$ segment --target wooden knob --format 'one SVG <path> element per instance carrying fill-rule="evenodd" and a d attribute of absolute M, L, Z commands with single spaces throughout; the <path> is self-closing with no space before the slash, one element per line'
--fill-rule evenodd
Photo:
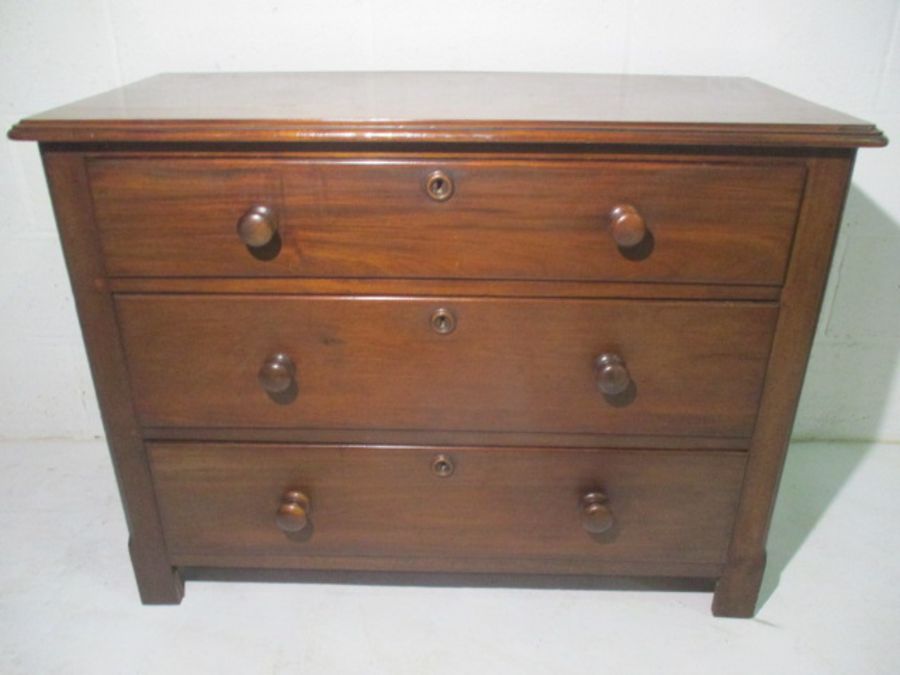
<path fill-rule="evenodd" d="M 295 533 L 303 530 L 309 525 L 310 499 L 302 492 L 291 488 L 283 494 L 281 503 L 276 514 L 276 524 L 281 531 L 288 533 Z"/>
<path fill-rule="evenodd" d="M 597 378 L 597 387 L 604 394 L 611 396 L 621 394 L 627 390 L 631 384 L 631 377 L 621 357 L 613 353 L 603 353 L 596 358 L 595 363 Z"/>
<path fill-rule="evenodd" d="M 294 384 L 296 375 L 296 368 L 290 357 L 282 353 L 278 353 L 271 356 L 264 362 L 259 371 L 258 378 L 261 386 L 269 393 L 278 394 L 287 391 Z"/>
<path fill-rule="evenodd" d="M 244 213 L 238 221 L 237 226 L 238 235 L 245 245 L 252 248 L 261 248 L 270 243 L 276 235 L 278 228 L 274 212 L 269 207 L 262 205 L 255 205 Z"/>
<path fill-rule="evenodd" d="M 609 213 L 611 235 L 619 248 L 632 248 L 641 243 L 647 237 L 647 228 L 644 219 L 634 206 L 627 204 L 618 204 Z"/>
<path fill-rule="evenodd" d="M 592 534 L 601 534 L 611 529 L 614 524 L 614 517 L 608 505 L 608 498 L 606 494 L 600 491 L 592 491 L 583 495 L 581 502 L 581 519 L 583 528 L 588 532 Z"/>

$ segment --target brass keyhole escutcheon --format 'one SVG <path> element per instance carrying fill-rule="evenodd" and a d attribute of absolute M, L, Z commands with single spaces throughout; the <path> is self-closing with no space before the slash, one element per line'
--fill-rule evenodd
<path fill-rule="evenodd" d="M 439 477 L 448 477 L 453 474 L 455 467 L 451 458 L 447 455 L 443 454 L 439 454 L 433 459 L 432 466 L 433 472 Z"/>
<path fill-rule="evenodd" d="M 443 308 L 439 308 L 432 313 L 430 321 L 433 330 L 437 333 L 442 335 L 446 335 L 453 332 L 456 326 L 456 319 L 454 314 L 449 309 Z"/>
<path fill-rule="evenodd" d="M 425 186 L 426 192 L 430 197 L 436 201 L 446 201 L 453 195 L 454 189 L 454 185 L 452 180 L 448 174 L 441 170 L 436 170 L 428 176 Z"/>

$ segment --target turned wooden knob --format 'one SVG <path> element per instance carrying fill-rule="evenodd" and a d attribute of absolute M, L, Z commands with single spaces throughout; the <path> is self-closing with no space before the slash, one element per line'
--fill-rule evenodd
<path fill-rule="evenodd" d="M 271 242 L 277 233 L 278 227 L 274 212 L 269 207 L 262 205 L 255 205 L 244 213 L 238 221 L 237 226 L 238 235 L 245 245 L 252 248 L 264 247 Z"/>
<path fill-rule="evenodd" d="M 611 529 L 614 524 L 614 517 L 608 505 L 608 498 L 606 494 L 600 491 L 592 491 L 583 495 L 581 502 L 581 519 L 583 528 L 588 532 L 592 534 L 601 534 Z"/>
<path fill-rule="evenodd" d="M 631 384 L 631 378 L 623 360 L 619 355 L 612 353 L 604 353 L 595 358 L 595 366 L 597 378 L 597 387 L 603 394 L 614 396 L 625 392 Z"/>
<path fill-rule="evenodd" d="M 276 524 L 281 531 L 288 533 L 302 532 L 309 524 L 310 500 L 301 490 L 289 489 L 283 494 L 281 503 L 276 514 Z"/>
<path fill-rule="evenodd" d="M 634 206 L 627 204 L 618 204 L 609 213 L 611 235 L 619 248 L 632 248 L 641 243 L 647 237 L 647 228 L 644 219 Z"/>
<path fill-rule="evenodd" d="M 259 382 L 263 389 L 272 394 L 278 394 L 287 391 L 294 384 L 296 375 L 296 368 L 289 355 L 278 353 L 269 357 L 260 368 L 258 375 Z"/>

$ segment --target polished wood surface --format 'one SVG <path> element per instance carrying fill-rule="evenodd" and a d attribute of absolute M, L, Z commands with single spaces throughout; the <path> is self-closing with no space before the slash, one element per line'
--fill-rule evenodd
<path fill-rule="evenodd" d="M 180 574 L 171 564 L 167 556 L 152 482 L 128 381 L 128 367 L 118 328 L 112 294 L 100 283 L 105 274 L 98 233 L 92 218 L 87 174 L 83 158 L 77 154 L 45 151 L 42 156 L 83 336 L 106 435 L 126 517 L 129 534 L 128 548 L 137 579 L 141 601 L 147 604 L 166 604 L 180 602 L 184 590 Z"/>
<path fill-rule="evenodd" d="M 669 585 L 676 584 L 673 578 L 683 581 L 691 579 L 697 581 L 698 590 L 710 590 L 703 580 L 719 578 L 724 565 L 720 562 L 683 562 L 669 558 L 646 561 L 616 560 L 595 557 L 589 560 L 578 558 L 503 558 L 481 559 L 444 556 L 360 556 L 356 555 L 312 556 L 295 561 L 291 567 L 281 565 L 280 559 L 267 559 L 261 562 L 251 561 L 239 554 L 193 555 L 196 564 L 178 566 L 179 570 L 193 578 L 202 578 L 193 571 L 203 568 L 203 578 L 267 581 L 279 580 L 284 581 L 296 578 L 317 579 L 324 584 L 329 577 L 333 583 L 342 577 L 365 578 L 379 584 L 379 577 L 404 578 L 418 581 L 427 576 L 433 586 L 448 578 L 474 578 L 491 587 L 515 584 L 520 578 L 543 575 L 543 584 L 534 578 L 525 580 L 542 588 L 603 587 L 604 580 L 611 586 L 622 579 L 610 579 L 601 575 L 635 578 L 649 577 L 652 584 L 659 584 L 659 577 L 668 577 Z M 586 575 L 593 576 L 593 584 L 585 584 Z M 326 574 L 332 571 L 340 572 L 334 575 Z M 301 572 L 314 572 L 322 574 L 305 574 Z M 213 567 L 217 573 L 210 574 Z"/>
<path fill-rule="evenodd" d="M 237 232 L 240 239 L 247 247 L 257 249 L 262 248 L 271 243 L 278 233 L 277 219 L 271 208 L 265 205 L 252 205 L 237 221 Z"/>
<path fill-rule="evenodd" d="M 164 75 L 16 124 L 10 137 L 38 139 L 128 524 L 129 546 L 142 602 L 178 603 L 184 572 L 365 573 L 542 574 L 695 577 L 715 580 L 714 614 L 752 616 L 765 567 L 766 537 L 856 148 L 887 142 L 876 127 L 744 79 L 581 75 L 334 73 L 318 74 Z"/>
<path fill-rule="evenodd" d="M 313 444 L 336 443 L 374 445 L 424 445 L 439 444 L 453 446 L 478 444 L 493 447 L 510 446 L 514 447 L 529 446 L 594 448 L 680 449 L 703 450 L 748 450 L 751 438 L 728 438 L 720 436 L 700 436 L 696 435 L 674 436 L 647 435 L 633 430 L 620 434 L 598 433 L 557 433 L 470 431 L 426 429 L 407 430 L 399 429 L 342 429 L 246 427 L 223 426 L 219 427 L 162 427 L 144 426 L 142 430 L 145 440 L 284 442 Z"/>
<path fill-rule="evenodd" d="M 752 433 L 777 307 L 766 303 L 619 302 L 615 301 L 442 298 L 303 298 L 252 296 L 127 295 L 116 298 L 138 414 L 146 426 L 367 428 L 595 433 L 747 437 Z M 257 370 L 273 352 L 288 354 L 298 369 L 296 396 L 275 401 L 258 387 Z M 596 358 L 610 351 L 626 362 L 632 386 L 608 397 L 598 390 Z M 442 307 L 453 311 L 457 324 L 454 332 L 442 334 L 432 329 L 433 312 Z"/>
<path fill-rule="evenodd" d="M 268 583 L 362 584 L 388 586 L 418 586 L 448 588 L 465 588 L 482 587 L 516 589 L 618 591 L 660 591 L 707 593 L 712 591 L 717 566 L 708 564 L 678 564 L 670 562 L 666 573 L 653 575 L 650 569 L 665 567 L 665 563 L 608 563 L 602 575 L 569 573 L 564 575 L 535 572 L 506 572 L 501 574 L 462 572 L 428 572 L 428 559 L 405 559 L 406 564 L 414 563 L 417 571 L 395 571 L 388 567 L 393 561 L 389 558 L 378 558 L 380 569 L 358 567 L 359 559 L 344 558 L 352 567 L 343 567 L 332 559 L 326 570 L 321 564 L 317 569 L 241 568 L 229 567 L 180 567 L 182 573 L 187 581 L 226 581 Z M 671 576 L 671 569 L 677 565 L 682 574 L 677 577 Z M 539 559 L 533 564 L 537 570 L 541 563 Z M 640 575 L 633 572 L 636 567 L 642 570 Z"/>
<path fill-rule="evenodd" d="M 296 386 L 296 366 L 289 355 L 282 353 L 276 353 L 266 358 L 258 373 L 258 379 L 262 389 L 272 394 L 281 394 Z"/>
<path fill-rule="evenodd" d="M 397 556 L 467 559 L 470 572 L 504 569 L 503 559 L 543 559 L 550 568 L 574 565 L 586 571 L 607 561 L 675 561 L 683 563 L 718 563 L 723 562 L 746 455 L 732 452 L 605 451 L 509 448 L 500 449 L 456 448 L 449 451 L 456 468 L 448 478 L 434 475 L 432 461 L 441 448 L 169 444 L 150 444 L 151 462 L 170 554 L 177 565 L 215 564 L 218 555 L 245 566 L 310 567 L 318 556 Z M 299 538 L 285 536 L 272 517 L 286 491 L 300 488 L 314 505 L 312 529 Z M 615 514 L 613 523 L 604 528 L 604 514 L 584 515 L 584 495 L 601 490 L 607 498 L 606 508 Z M 585 516 L 597 532 L 585 531 Z"/>
<path fill-rule="evenodd" d="M 806 172 L 801 163 L 703 161 L 693 162 L 626 162 L 434 158 L 426 161 L 369 158 L 363 161 L 196 160 L 192 159 L 99 159 L 89 164 L 96 215 L 111 276 L 229 276 L 390 277 L 666 281 L 701 283 L 779 284 L 782 280 Z M 234 231 L 236 221 L 254 204 L 263 204 L 278 216 L 278 243 L 264 251 L 251 251 Z M 610 215 L 625 200 L 640 213 L 646 235 L 623 250 L 616 240 L 635 227 L 632 215 L 610 222 Z M 426 194 L 426 183 L 436 166 L 453 176 L 455 187 L 451 199 L 436 201 Z"/>
<path fill-rule="evenodd" d="M 581 500 L 581 515 L 582 527 L 589 533 L 595 535 L 603 534 L 611 530 L 615 524 L 615 518 L 609 504 L 609 497 L 605 492 L 597 490 L 584 494 Z"/>
<path fill-rule="evenodd" d="M 594 361 L 597 377 L 597 387 L 603 394 L 613 397 L 625 393 L 634 383 L 622 357 L 614 353 L 602 353 Z"/>
<path fill-rule="evenodd" d="M 498 297 L 687 300 L 737 300 L 778 301 L 781 295 L 780 286 L 749 286 L 671 283 L 576 282 L 519 280 L 377 279 L 368 278 L 346 279 L 322 278 L 228 278 L 116 277 L 103 280 L 104 285 L 114 292 L 123 294 L 146 293 L 232 294 L 249 295 L 349 295 L 359 297 L 369 297 L 386 295 L 430 297 Z"/>
<path fill-rule="evenodd" d="M 873 125 L 746 78 L 565 74 L 390 72 L 330 73 L 233 73 L 160 75 L 23 120 L 9 134 L 15 139 L 66 142 L 129 141 L 356 142 L 537 142 L 726 145 L 850 146 L 883 145 L 886 140 Z"/>
<path fill-rule="evenodd" d="M 751 617 L 754 613 L 766 563 L 765 545 L 777 491 L 817 322 L 854 159 L 854 153 L 847 153 L 844 157 L 811 160 L 807 190 L 810 197 L 805 201 L 798 224 L 798 230 L 780 313 L 766 376 L 766 386 L 760 404 L 760 418 L 754 432 L 736 525 L 732 537 L 728 565 L 718 583 L 712 611 L 717 615 Z"/>
<path fill-rule="evenodd" d="M 275 514 L 275 525 L 283 532 L 290 534 L 301 532 L 310 527 L 310 518 L 311 504 L 310 500 L 302 491 L 294 489 L 287 489 L 282 496 L 280 505 Z"/>
<path fill-rule="evenodd" d="M 639 211 L 632 204 L 617 204 L 610 211 L 609 218 L 610 222 L 609 227 L 612 238 L 619 247 L 625 249 L 633 249 L 645 241 L 649 234 L 645 220 Z"/>

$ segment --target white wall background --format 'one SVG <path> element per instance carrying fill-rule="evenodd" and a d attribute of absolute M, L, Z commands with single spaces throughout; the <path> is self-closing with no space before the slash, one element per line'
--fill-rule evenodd
<path fill-rule="evenodd" d="M 556 0 L 550 1 L 468 0 L 440 3 L 405 0 L 337 0 L 228 2 L 224 0 L 0 0 L 0 126 L 4 131 L 22 117 L 162 71 L 271 70 L 476 70 L 618 72 L 664 74 L 746 75 L 877 123 L 895 143 L 884 150 L 861 150 L 797 425 L 795 437 L 900 440 L 900 2 L 893 0 L 681 0 Z M 102 431 L 36 147 L 3 139 L 0 154 L 0 438 L 94 437 Z"/>

